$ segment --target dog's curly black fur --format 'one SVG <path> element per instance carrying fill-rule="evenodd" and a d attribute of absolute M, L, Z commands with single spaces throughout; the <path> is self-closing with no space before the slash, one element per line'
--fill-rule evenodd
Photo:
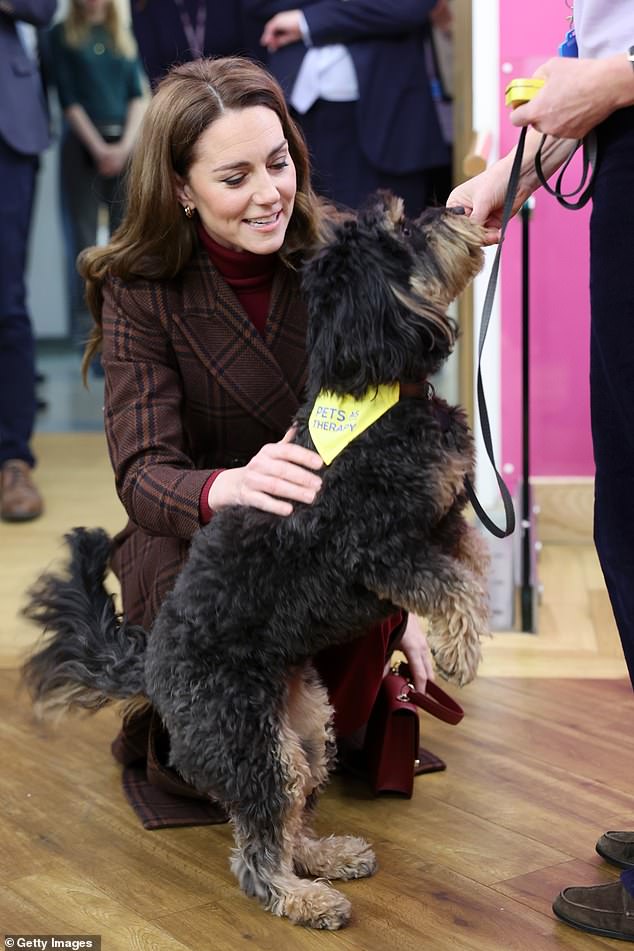
<path fill-rule="evenodd" d="M 417 222 L 404 219 L 401 200 L 380 192 L 364 212 L 332 225 L 329 236 L 305 268 L 304 287 L 310 310 L 308 395 L 297 419 L 297 442 L 314 449 L 307 422 L 318 391 L 361 396 L 381 384 L 402 383 L 404 396 L 322 470 L 323 485 L 313 505 L 297 504 L 286 519 L 240 505 L 222 509 L 194 538 L 186 565 L 162 607 L 149 637 L 117 616 L 103 585 L 110 542 L 104 532 L 76 529 L 67 537 L 72 551 L 69 577 L 45 576 L 33 590 L 25 614 L 48 629 L 48 641 L 25 665 L 24 674 L 34 696 L 45 710 L 96 709 L 108 700 L 142 696 L 154 704 L 170 733 L 172 765 L 195 787 L 223 801 L 232 816 L 237 847 L 231 864 L 245 892 L 258 896 L 272 912 L 315 927 L 338 928 L 349 919 L 349 901 L 326 883 L 298 877 L 353 878 L 373 873 L 376 862 L 366 842 L 350 837 L 316 840 L 306 824 L 317 794 L 327 780 L 332 748 L 331 707 L 309 659 L 322 649 L 357 637 L 400 606 L 430 619 L 429 639 L 441 670 L 461 683 L 474 676 L 487 623 L 483 573 L 486 560 L 476 534 L 464 519 L 464 481 L 474 465 L 472 441 L 463 412 L 405 384 L 421 384 L 442 365 L 454 344 L 455 328 L 445 309 L 481 266 L 482 232 L 466 219 L 444 209 L 426 213 Z"/>

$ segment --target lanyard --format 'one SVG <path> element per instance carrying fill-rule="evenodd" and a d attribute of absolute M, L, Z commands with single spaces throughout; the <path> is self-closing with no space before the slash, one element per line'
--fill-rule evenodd
<path fill-rule="evenodd" d="M 206 25 L 207 9 L 207 0 L 198 0 L 195 30 L 192 24 L 191 19 L 185 5 L 185 0 L 173 0 L 179 13 L 183 29 L 188 45 L 189 51 L 194 59 L 201 58 L 204 54 L 204 46 Z"/>

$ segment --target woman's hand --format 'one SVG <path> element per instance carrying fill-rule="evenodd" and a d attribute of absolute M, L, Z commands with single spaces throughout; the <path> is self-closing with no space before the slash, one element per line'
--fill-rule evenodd
<path fill-rule="evenodd" d="M 124 167 L 128 157 L 127 152 L 123 149 L 119 143 L 104 143 L 103 147 L 100 152 L 95 158 L 95 162 L 99 174 L 105 177 L 112 177 L 120 173 Z"/>
<path fill-rule="evenodd" d="M 437 0 L 436 4 L 429 14 L 429 18 L 432 25 L 447 35 L 451 35 L 454 20 L 453 11 L 448 0 Z"/>
<path fill-rule="evenodd" d="M 420 621 L 415 615 L 409 614 L 407 624 L 398 649 L 405 654 L 416 690 L 421 693 L 425 693 L 428 681 L 434 681 L 435 677 L 431 652 L 428 644 L 426 635 L 423 630 Z"/>
<path fill-rule="evenodd" d="M 512 155 L 500 160 L 481 173 L 459 185 L 451 193 L 447 201 L 447 207 L 463 207 L 467 215 L 476 223 L 483 225 L 485 229 L 485 246 L 499 242 L 503 210 L 512 162 Z M 520 184 L 513 209 L 514 215 L 532 191 Z"/>
<path fill-rule="evenodd" d="M 452 191 L 447 201 L 447 207 L 463 207 L 467 215 L 475 222 L 485 227 L 484 245 L 496 244 L 500 239 L 503 210 L 516 149 L 513 150 L 490 166 L 485 171 L 461 184 Z M 527 133 L 518 186 L 512 209 L 513 216 L 540 184 L 535 167 L 535 157 L 537 150 L 541 148 L 542 168 L 547 179 L 566 161 L 575 144 L 574 140 L 548 137 L 542 145 L 543 135 L 531 127 Z M 519 106 L 512 115 L 519 111 Z"/>
<path fill-rule="evenodd" d="M 292 427 L 278 443 L 267 444 L 243 467 L 226 470 L 218 475 L 210 488 L 208 502 L 211 509 L 216 510 L 231 504 L 248 505 L 261 510 L 284 516 L 290 515 L 293 510 L 292 500 L 309 504 L 313 502 L 321 486 L 322 479 L 314 473 L 323 467 L 323 462 L 318 453 L 293 443 L 295 431 Z"/>

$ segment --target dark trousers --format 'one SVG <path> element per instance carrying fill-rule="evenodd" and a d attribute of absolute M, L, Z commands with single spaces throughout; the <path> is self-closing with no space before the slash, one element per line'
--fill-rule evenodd
<path fill-rule="evenodd" d="M 68 129 L 62 144 L 60 166 L 63 208 L 67 226 L 65 230 L 69 244 L 68 268 L 70 310 L 70 335 L 77 344 L 84 345 L 93 324 L 84 301 L 84 286 L 76 268 L 76 260 L 79 253 L 86 248 L 95 245 L 97 240 L 99 208 L 104 205 L 108 214 L 108 228 L 110 235 L 119 225 L 123 217 L 124 206 L 122 176 L 106 177 L 99 175 L 90 154 L 77 137 Z"/>
<path fill-rule="evenodd" d="M 32 213 L 35 182 L 38 160 L 37 156 L 26 156 L 16 152 L 0 138 L 0 466 L 9 459 L 21 459 L 33 466 L 34 459 L 29 446 L 35 418 L 35 351 L 33 333 L 26 305 L 25 275 L 28 239 Z"/>
<path fill-rule="evenodd" d="M 634 685 L 634 107 L 614 113 L 599 129 L 599 151 L 591 223 L 591 408 L 593 441 L 596 467 L 595 500 L 595 541 L 619 631 L 631 679 Z"/>
<path fill-rule="evenodd" d="M 379 188 L 387 188 L 404 199 L 406 210 L 411 217 L 416 216 L 431 202 L 444 204 L 447 194 L 431 194 L 430 182 L 442 171 L 423 170 L 405 174 L 399 174 L 381 171 L 370 163 L 359 146 L 356 121 L 356 102 L 330 102 L 319 100 L 303 115 L 293 114 L 303 131 L 310 151 L 314 190 L 333 201 L 351 208 L 359 208 L 371 192 Z"/>

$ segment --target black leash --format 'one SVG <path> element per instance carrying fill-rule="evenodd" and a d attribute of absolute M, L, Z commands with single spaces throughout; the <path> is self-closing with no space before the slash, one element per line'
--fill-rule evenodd
<path fill-rule="evenodd" d="M 514 532 L 516 520 L 512 497 L 496 465 L 481 371 L 481 359 L 490 321 L 499 272 L 501 253 L 507 227 L 510 219 L 518 188 L 527 131 L 527 127 L 522 127 L 508 183 L 503 210 L 499 241 L 486 292 L 480 327 L 478 350 L 477 391 L 478 409 L 483 440 L 488 457 L 496 477 L 505 512 L 505 526 L 500 528 L 488 515 L 478 499 L 470 479 L 466 478 L 466 488 L 468 497 L 481 522 L 497 538 L 506 538 Z M 597 141 L 595 133 L 591 132 L 582 140 L 576 142 L 560 171 L 554 188 L 549 185 L 543 172 L 541 156 L 547 136 L 543 136 L 535 158 L 536 173 L 541 185 L 565 208 L 575 210 L 582 208 L 591 197 L 597 153 Z M 580 144 L 583 150 L 583 164 L 581 180 L 576 189 L 567 193 L 563 192 L 563 178 Z"/>
<path fill-rule="evenodd" d="M 508 224 L 512 214 L 513 206 L 518 188 L 525 143 L 527 128 L 523 127 L 521 131 L 509 179 L 503 210 L 499 241 L 487 287 L 480 326 L 478 350 L 477 385 L 477 400 L 481 431 L 486 452 L 496 477 L 505 512 L 505 527 L 499 527 L 485 511 L 478 498 L 471 480 L 467 476 L 466 483 L 467 495 L 480 520 L 493 535 L 499 538 L 505 538 L 511 535 L 515 528 L 515 513 L 510 492 L 496 466 L 488 413 L 482 378 L 481 365 L 482 355 L 490 321 L 496 290 L 502 249 Z"/>
<path fill-rule="evenodd" d="M 583 139 L 576 142 L 560 171 L 554 188 L 550 186 L 543 172 L 541 157 L 543 149 L 547 136 L 543 135 L 541 142 L 535 157 L 535 165 L 536 173 L 542 187 L 564 207 L 570 210 L 577 210 L 585 206 L 591 197 L 597 156 L 597 138 L 595 132 L 591 131 Z M 572 191 L 567 193 L 563 192 L 563 179 L 567 170 L 577 151 L 581 145 L 583 161 L 581 180 L 578 186 Z"/>

